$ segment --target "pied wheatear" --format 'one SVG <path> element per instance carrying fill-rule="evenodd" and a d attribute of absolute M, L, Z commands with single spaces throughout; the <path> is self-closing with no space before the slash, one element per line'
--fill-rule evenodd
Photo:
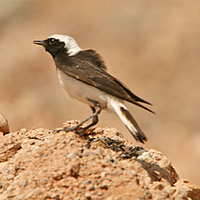
<path fill-rule="evenodd" d="M 108 73 L 105 64 L 100 55 L 93 50 L 83 50 L 78 46 L 76 42 L 72 37 L 64 35 L 55 34 L 44 40 L 34 40 L 34 44 L 41 45 L 51 54 L 55 62 L 58 76 L 60 83 L 72 98 L 76 99 L 90 106 L 92 110 L 93 114 L 89 117 L 77 125 L 71 128 L 65 128 L 64 131 L 75 131 L 81 133 L 98 122 L 98 116 L 102 109 L 113 111 L 118 115 L 121 120 L 128 129 L 135 139 L 143 143 L 148 140 L 128 110 L 123 101 L 128 101 L 153 113 L 155 113 L 140 103 L 151 104 L 135 95 L 120 81 Z M 92 118 L 92 123 L 78 131 L 79 126 Z"/>

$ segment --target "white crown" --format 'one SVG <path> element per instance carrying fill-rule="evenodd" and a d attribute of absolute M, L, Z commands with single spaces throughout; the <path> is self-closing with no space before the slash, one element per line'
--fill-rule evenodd
<path fill-rule="evenodd" d="M 47 38 L 52 38 L 57 39 L 61 42 L 64 42 L 65 44 L 65 48 L 67 49 L 67 53 L 70 55 L 68 56 L 71 56 L 75 55 L 79 52 L 83 50 L 78 46 L 76 42 L 72 37 L 64 35 L 56 34 L 50 36 Z"/>

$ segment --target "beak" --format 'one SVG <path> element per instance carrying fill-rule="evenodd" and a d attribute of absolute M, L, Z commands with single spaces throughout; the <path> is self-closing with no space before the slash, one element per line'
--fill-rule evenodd
<path fill-rule="evenodd" d="M 44 41 L 36 40 L 34 40 L 33 43 L 38 45 L 42 45 L 43 46 L 44 45 Z"/>

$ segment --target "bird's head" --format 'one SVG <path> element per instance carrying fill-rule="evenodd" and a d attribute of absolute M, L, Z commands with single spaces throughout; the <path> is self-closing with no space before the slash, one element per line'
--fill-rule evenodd
<path fill-rule="evenodd" d="M 66 51 L 66 53 L 70 56 L 76 55 L 79 52 L 83 50 L 78 46 L 76 42 L 72 37 L 64 35 L 55 34 L 53 35 L 52 35 L 45 40 L 34 40 L 33 43 L 38 45 L 42 45 L 46 50 L 47 51 L 54 57 L 62 50 Z"/>

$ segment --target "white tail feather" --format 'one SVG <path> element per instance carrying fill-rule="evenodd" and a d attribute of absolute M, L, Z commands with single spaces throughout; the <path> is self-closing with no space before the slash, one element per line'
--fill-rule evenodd
<path fill-rule="evenodd" d="M 143 141 L 147 141 L 146 137 L 136 122 L 133 118 L 124 104 L 117 99 L 113 98 L 110 98 L 109 101 L 109 106 L 112 107 L 118 116 L 124 124 L 134 137 L 137 140 L 143 143 L 145 142 Z"/>

